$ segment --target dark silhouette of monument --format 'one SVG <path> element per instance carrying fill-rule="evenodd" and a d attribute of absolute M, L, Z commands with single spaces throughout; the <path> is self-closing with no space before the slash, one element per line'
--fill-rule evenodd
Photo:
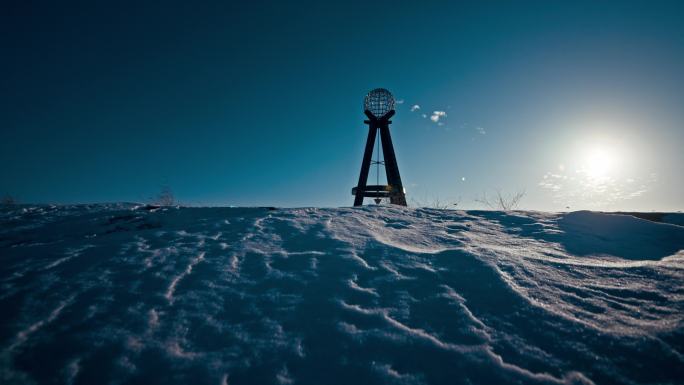
<path fill-rule="evenodd" d="M 364 153 L 358 184 L 352 189 L 352 193 L 355 197 L 353 206 L 362 206 L 364 197 L 373 197 L 378 204 L 382 198 L 389 198 L 390 203 L 405 206 L 407 205 L 405 195 L 389 130 L 390 119 L 395 113 L 395 99 L 387 89 L 378 88 L 371 91 L 364 97 L 364 112 L 368 119 L 363 122 L 369 125 L 369 131 Z M 387 185 L 366 185 L 371 164 L 383 164 L 386 172 Z M 384 161 L 372 161 L 372 153 L 378 133 L 381 141 Z"/>

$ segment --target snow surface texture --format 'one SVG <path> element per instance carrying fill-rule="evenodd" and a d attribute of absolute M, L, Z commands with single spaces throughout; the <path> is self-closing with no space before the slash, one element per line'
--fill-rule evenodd
<path fill-rule="evenodd" d="M 629 216 L 582 212 L 566 213 L 459 211 L 378 207 L 330 209 L 150 208 L 122 205 L 5 208 L 0 211 L 0 383 L 243 384 L 577 384 L 684 383 L 684 227 L 678 214 L 668 215 L 672 223 L 655 223 Z"/>

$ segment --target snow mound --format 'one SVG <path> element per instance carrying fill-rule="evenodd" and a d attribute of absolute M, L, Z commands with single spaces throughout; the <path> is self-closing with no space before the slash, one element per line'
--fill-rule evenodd
<path fill-rule="evenodd" d="M 444 384 L 620 384 L 684 383 L 684 229 L 675 213 L 661 224 L 629 216 L 586 212 L 559 214 L 532 212 L 454 211 L 384 207 L 325 209 L 200 208 L 154 208 L 128 204 L 105 205 L 16 207 L 0 209 L 0 380 L 3 384 L 38 383 L 255 384 L 347 384 L 351 383 Z"/>

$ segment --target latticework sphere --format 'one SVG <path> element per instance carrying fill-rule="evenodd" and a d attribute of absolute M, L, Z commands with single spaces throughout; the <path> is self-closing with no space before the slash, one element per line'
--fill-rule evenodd
<path fill-rule="evenodd" d="M 380 87 L 369 92 L 364 99 L 364 109 L 370 111 L 376 118 L 380 118 L 395 108 L 395 101 L 393 95 L 387 90 Z"/>

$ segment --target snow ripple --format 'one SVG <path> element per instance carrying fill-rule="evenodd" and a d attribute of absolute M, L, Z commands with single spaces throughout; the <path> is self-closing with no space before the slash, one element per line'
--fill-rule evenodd
<path fill-rule="evenodd" d="M 524 212 L 459 211 L 378 207 L 328 209 L 162 208 L 122 204 L 106 205 L 20 207 L 0 210 L 0 383 L 86 383 L 305 384 L 392 383 L 415 384 L 627 384 L 684 382 L 684 230 L 676 214 L 668 214 L 668 223 L 655 223 L 631 217 L 586 212 L 559 214 Z"/>
<path fill-rule="evenodd" d="M 203 260 L 206 252 L 201 252 L 196 257 L 191 260 L 184 271 L 180 274 L 173 278 L 164 296 L 169 302 L 173 302 L 173 296 L 175 292 L 177 286 L 180 281 L 186 276 L 192 273 L 193 267 Z"/>

